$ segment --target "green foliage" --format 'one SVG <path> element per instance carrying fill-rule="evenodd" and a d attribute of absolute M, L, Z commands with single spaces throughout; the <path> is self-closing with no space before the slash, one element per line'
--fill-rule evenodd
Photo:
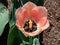
<path fill-rule="evenodd" d="M 46 0 L 21 0 L 23 3 L 24 4 L 29 1 L 30 1 L 36 4 L 36 5 L 43 6 L 44 5 L 44 1 Z"/>
<path fill-rule="evenodd" d="M 21 40 L 18 33 L 18 30 L 14 24 L 10 29 L 7 42 L 7 45 L 19 45 L 21 42 Z"/>
<path fill-rule="evenodd" d="M 23 43 L 28 42 L 29 42 L 29 38 L 24 36 L 20 30 L 19 31 L 15 25 L 13 25 L 10 29 L 7 41 L 7 45 L 18 45 L 23 42 Z"/>
<path fill-rule="evenodd" d="M 2 33 L 6 24 L 8 23 L 9 19 L 9 14 L 8 16 L 9 13 L 7 9 L 4 5 L 0 3 L 0 37 Z"/>
<path fill-rule="evenodd" d="M 34 38 L 33 43 L 33 45 L 40 45 L 39 39 L 38 38 Z"/>

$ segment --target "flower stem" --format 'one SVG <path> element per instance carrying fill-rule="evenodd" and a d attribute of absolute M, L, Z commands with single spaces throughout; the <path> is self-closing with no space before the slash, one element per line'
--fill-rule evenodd
<path fill-rule="evenodd" d="M 32 38 L 30 35 L 29 40 L 30 45 L 32 45 L 33 41 L 33 36 Z"/>
<path fill-rule="evenodd" d="M 23 6 L 23 2 L 24 1 L 20 0 L 22 6 Z"/>

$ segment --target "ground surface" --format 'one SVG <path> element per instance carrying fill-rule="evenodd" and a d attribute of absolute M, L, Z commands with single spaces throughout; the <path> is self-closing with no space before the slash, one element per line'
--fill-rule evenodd
<path fill-rule="evenodd" d="M 45 45 L 60 45 L 60 0 L 46 0 L 44 5 L 48 10 L 48 18 L 50 22 L 50 27 L 46 30 L 43 32 L 43 39 L 42 43 Z"/>

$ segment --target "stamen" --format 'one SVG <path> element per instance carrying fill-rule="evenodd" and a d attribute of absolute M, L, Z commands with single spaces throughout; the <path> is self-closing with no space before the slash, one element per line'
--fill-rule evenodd
<path fill-rule="evenodd" d="M 37 30 L 37 26 L 35 22 L 34 21 L 30 19 L 31 20 L 26 21 L 24 25 L 24 30 L 27 32 L 32 32 Z"/>
<path fill-rule="evenodd" d="M 29 20 L 29 28 L 32 29 L 32 24 L 33 26 L 32 22 L 33 24 L 32 20 Z"/>

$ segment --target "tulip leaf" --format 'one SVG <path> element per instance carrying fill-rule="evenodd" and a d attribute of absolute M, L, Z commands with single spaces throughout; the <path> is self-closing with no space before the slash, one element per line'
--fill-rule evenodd
<path fill-rule="evenodd" d="M 21 44 L 24 40 L 24 42 L 28 42 L 29 40 L 29 38 L 25 37 L 20 30 L 19 31 L 15 25 L 13 25 L 10 29 L 8 36 L 7 45 L 17 45 Z"/>
<path fill-rule="evenodd" d="M 25 37 L 23 33 L 22 35 L 22 32 L 20 30 L 18 31 L 20 38 L 21 38 L 23 42 L 29 42 L 29 37 Z"/>
<path fill-rule="evenodd" d="M 45 1 L 46 0 L 37 0 L 37 3 L 35 3 L 39 6 L 43 6 Z"/>
<path fill-rule="evenodd" d="M 43 6 L 44 5 L 44 1 L 46 0 L 20 0 L 21 5 L 26 3 L 26 2 L 30 1 L 36 4 L 36 5 Z"/>
<path fill-rule="evenodd" d="M 15 12 L 16 8 L 14 8 L 14 4 L 12 2 L 11 4 L 11 11 L 10 20 L 9 25 L 10 23 L 10 27 L 15 24 Z"/>
<path fill-rule="evenodd" d="M 14 24 L 10 29 L 8 36 L 7 43 L 7 45 L 19 45 L 21 42 L 21 40 L 18 33 L 18 30 Z"/>
<path fill-rule="evenodd" d="M 15 12 L 16 10 L 19 6 L 19 2 L 16 0 L 12 0 L 11 5 L 11 11 L 10 20 L 9 25 L 10 23 L 10 27 L 15 24 L 15 19 L 16 21 L 15 16 Z"/>
<path fill-rule="evenodd" d="M 8 23 L 9 19 L 9 14 L 8 16 L 9 13 L 6 7 L 1 3 L 0 4 L 0 37 L 3 32 L 5 25 Z"/>
<path fill-rule="evenodd" d="M 34 38 L 33 43 L 33 45 L 40 45 L 39 39 L 38 38 Z"/>

